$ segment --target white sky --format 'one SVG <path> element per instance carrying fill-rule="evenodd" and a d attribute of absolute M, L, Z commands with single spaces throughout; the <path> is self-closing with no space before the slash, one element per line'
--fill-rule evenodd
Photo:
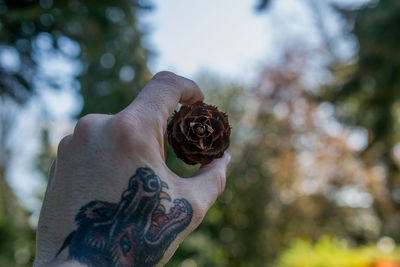
<path fill-rule="evenodd" d="M 321 44 L 321 37 L 316 26 L 314 13 L 307 4 L 309 0 L 272 0 L 269 9 L 260 13 L 254 11 L 258 0 L 170 0 L 166 1 L 158 0 L 153 0 L 155 8 L 152 12 L 146 13 L 140 18 L 146 29 L 150 29 L 146 44 L 156 54 L 149 62 L 150 68 L 154 73 L 161 70 L 169 70 L 190 78 L 203 71 L 211 72 L 236 81 L 252 81 L 256 79 L 261 66 L 268 62 L 277 60 L 282 46 L 311 46 L 319 49 Z M 330 38 L 337 41 L 342 33 L 341 22 L 337 15 L 329 11 L 328 6 L 330 2 L 358 6 L 368 0 L 325 0 L 323 1 L 314 1 L 318 7 L 324 20 L 326 29 Z M 354 50 L 354 42 L 339 42 L 334 43 L 339 56 L 348 57 Z"/>
<path fill-rule="evenodd" d="M 249 74 L 249 70 L 254 71 L 256 66 L 266 57 L 268 44 L 269 46 L 267 23 L 265 14 L 258 14 L 253 11 L 257 0 L 221 0 L 217 1 L 213 0 L 192 1 L 188 0 L 173 0 L 163 1 L 153 1 L 156 7 L 154 11 L 143 16 L 143 22 L 151 27 L 148 43 L 156 54 L 155 58 L 149 64 L 152 71 L 169 70 L 185 76 L 192 77 L 200 71 L 206 70 L 229 77 L 240 78 Z"/>

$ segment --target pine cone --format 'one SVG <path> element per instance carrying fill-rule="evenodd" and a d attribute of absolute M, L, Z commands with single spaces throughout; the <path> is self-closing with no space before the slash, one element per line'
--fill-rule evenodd
<path fill-rule="evenodd" d="M 187 106 L 182 106 L 178 112 L 175 112 L 167 127 L 168 141 L 178 158 L 182 159 L 185 163 L 193 165 L 197 163 L 204 165 L 209 163 L 215 158 L 219 158 L 223 156 L 225 150 L 228 148 L 230 140 L 229 140 L 231 129 L 228 120 L 228 116 L 224 113 L 220 112 L 216 107 L 200 102 L 196 102 L 195 104 Z"/>

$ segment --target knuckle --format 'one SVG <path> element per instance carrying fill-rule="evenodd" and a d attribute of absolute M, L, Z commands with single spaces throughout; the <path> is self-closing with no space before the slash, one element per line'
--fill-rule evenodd
<path fill-rule="evenodd" d="M 193 88 L 197 89 L 201 94 L 202 94 L 202 93 L 198 85 L 197 84 L 197 83 L 190 79 L 185 79 L 186 85 L 186 87 Z"/>
<path fill-rule="evenodd" d="M 135 116 L 129 115 L 121 114 L 116 116 L 112 123 L 109 129 L 110 134 L 114 144 L 118 147 L 124 147 L 130 150 L 133 148 L 137 149 L 143 146 L 144 143 L 143 140 L 146 140 L 146 137 L 140 135 L 144 135 L 146 131 L 143 130 L 144 126 L 139 116 Z"/>
<path fill-rule="evenodd" d="M 172 72 L 166 71 L 163 71 L 156 73 L 153 78 L 154 80 L 163 82 L 172 83 L 176 83 L 179 79 L 179 77 L 175 74 Z"/>
<path fill-rule="evenodd" d="M 182 86 L 184 78 L 181 77 L 171 72 L 165 71 L 164 71 L 156 73 L 153 78 L 153 82 L 160 85 L 160 84 L 167 87 L 169 91 L 170 90 L 180 90 L 180 89 Z"/>
<path fill-rule="evenodd" d="M 74 137 L 77 137 L 81 139 L 86 140 L 89 136 L 97 121 L 97 115 L 95 114 L 89 114 L 79 119 L 75 127 L 74 133 Z"/>
<path fill-rule="evenodd" d="M 70 135 L 63 137 L 60 142 L 58 146 L 57 152 L 57 156 L 62 155 L 63 155 L 68 148 L 70 144 L 71 140 L 71 135 Z"/>
<path fill-rule="evenodd" d="M 112 132 L 114 132 L 116 137 L 129 139 L 132 135 L 133 132 L 137 131 L 137 129 L 140 129 L 140 124 L 141 126 L 140 120 L 138 116 L 132 116 L 123 115 L 116 117 L 113 123 L 111 128 Z"/>

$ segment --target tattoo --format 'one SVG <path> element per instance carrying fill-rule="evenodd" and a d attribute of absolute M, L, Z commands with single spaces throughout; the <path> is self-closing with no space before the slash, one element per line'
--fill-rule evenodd
<path fill-rule="evenodd" d="M 137 169 L 135 174 L 130 178 L 128 188 L 123 193 L 118 204 L 96 200 L 84 205 L 77 214 L 75 220 L 78 229 L 69 234 L 56 256 L 68 247 L 68 259 L 73 259 L 90 266 L 103 267 L 116 266 L 120 267 L 131 266 L 153 266 L 157 264 L 169 246 L 179 233 L 183 231 L 189 224 L 192 218 L 192 208 L 189 202 L 183 198 L 171 200 L 170 195 L 165 191 L 169 186 L 158 177 L 151 168 L 143 167 Z M 172 206 L 167 213 L 165 206 L 161 204 L 161 200 L 169 202 Z"/>

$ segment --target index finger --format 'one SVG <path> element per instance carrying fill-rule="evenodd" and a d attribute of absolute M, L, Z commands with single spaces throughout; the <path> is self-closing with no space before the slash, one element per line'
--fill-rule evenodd
<path fill-rule="evenodd" d="M 179 103 L 186 105 L 192 104 L 198 101 L 203 101 L 204 97 L 202 92 L 195 82 L 186 78 L 177 75 L 171 72 L 162 71 L 156 74 L 146 86 L 141 91 L 135 100 L 121 112 L 128 112 L 132 114 L 142 114 L 145 116 L 147 121 L 156 121 L 165 131 L 167 120 Z"/>

